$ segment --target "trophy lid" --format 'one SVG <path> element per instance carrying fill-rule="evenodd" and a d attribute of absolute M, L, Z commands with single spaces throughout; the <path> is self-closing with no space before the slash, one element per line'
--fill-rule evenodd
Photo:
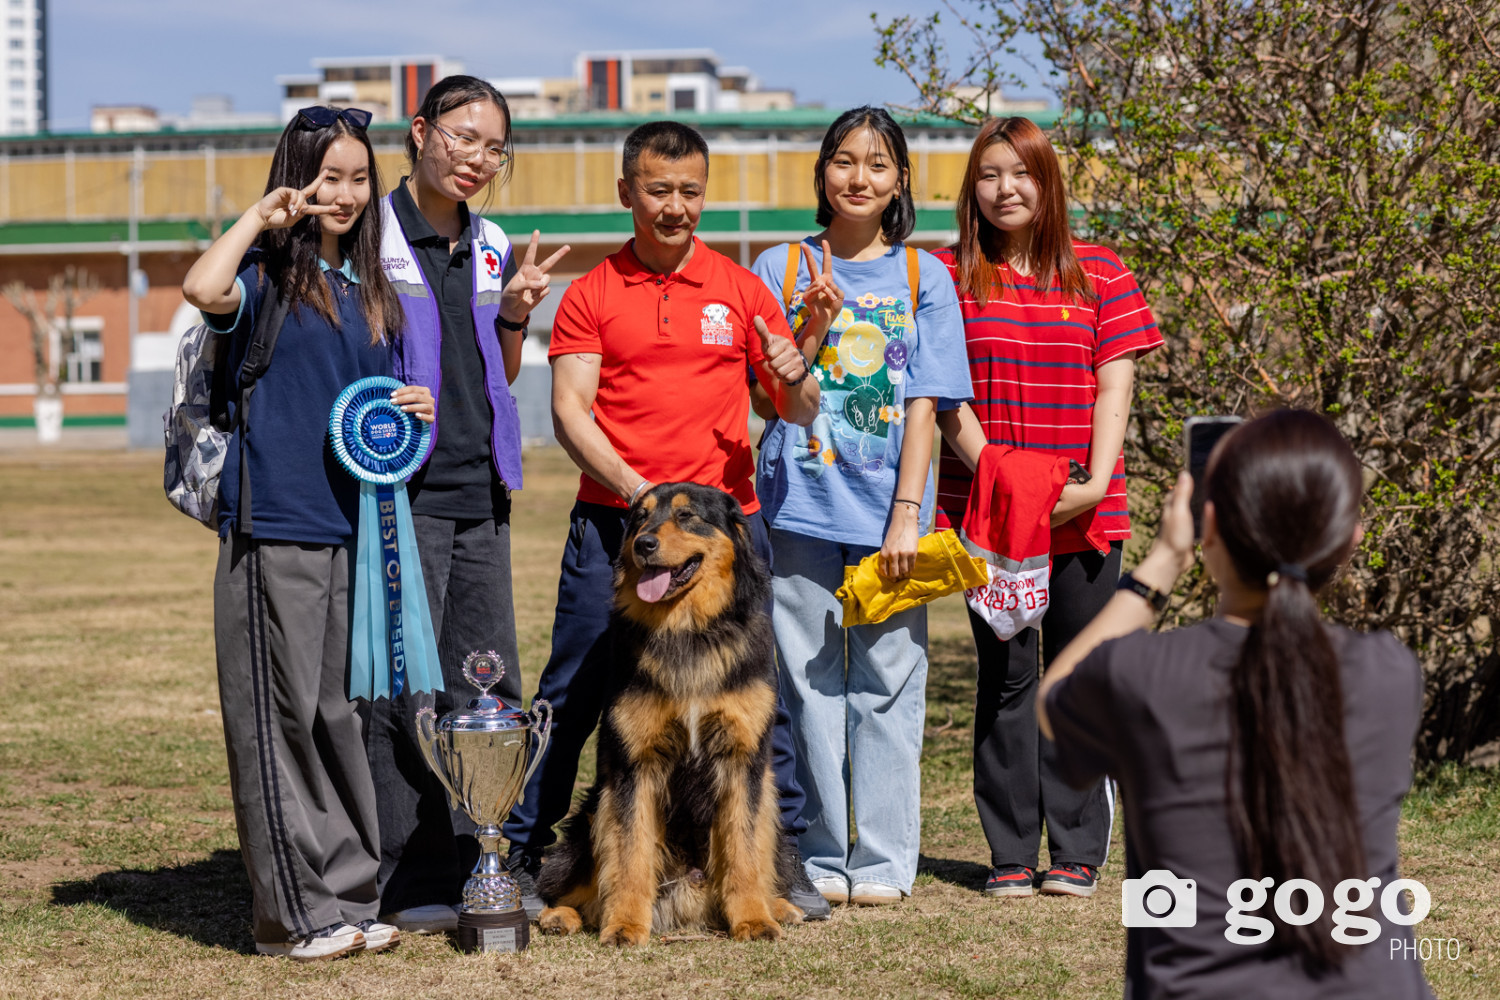
<path fill-rule="evenodd" d="M 500 681 L 506 671 L 503 662 L 495 651 L 475 651 L 465 659 L 462 670 L 465 678 L 479 690 L 479 694 L 469 702 L 466 708 L 449 713 L 440 720 L 438 728 L 445 731 L 474 732 L 487 732 L 529 729 L 533 724 L 531 716 L 521 710 L 509 708 L 500 699 L 489 693 L 489 689 Z"/>

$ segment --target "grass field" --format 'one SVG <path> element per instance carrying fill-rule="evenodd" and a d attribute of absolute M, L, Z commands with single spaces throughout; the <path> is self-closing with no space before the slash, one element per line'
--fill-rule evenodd
<path fill-rule="evenodd" d="M 1041 898 L 995 902 L 981 896 L 987 853 L 970 797 L 972 654 L 961 605 L 953 599 L 934 605 L 924 782 L 923 862 L 913 897 L 898 908 L 836 911 L 832 921 L 793 927 L 781 943 L 743 945 L 721 940 L 655 944 L 628 954 L 600 948 L 595 937 L 541 938 L 522 956 L 463 956 L 441 938 L 409 938 L 393 952 L 310 967 L 253 955 L 248 898 L 230 807 L 213 664 L 211 582 L 216 544 L 210 533 L 170 509 L 161 496 L 159 459 L 152 454 L 0 454 L 0 997 L 413 997 L 737 997 L 959 997 L 1094 998 L 1120 995 L 1125 935 L 1119 921 L 1123 852 L 1119 826 L 1099 893 L 1093 899 Z M 1401 831 L 1404 873 L 1427 884 L 1435 906 L 1418 935 L 1459 941 L 1457 959 L 1432 959 L 1425 966 L 1439 998 L 1500 998 L 1500 780 L 1493 772 L 1450 769 L 1425 779 L 1408 799 Z M 524 683 L 531 690 L 548 648 L 557 565 L 576 476 L 559 450 L 527 454 L 527 489 L 516 497 L 514 567 Z"/>

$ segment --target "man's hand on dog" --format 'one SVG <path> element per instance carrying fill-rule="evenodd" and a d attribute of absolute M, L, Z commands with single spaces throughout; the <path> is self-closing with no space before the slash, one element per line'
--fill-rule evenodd
<path fill-rule="evenodd" d="M 878 563 L 881 574 L 891 579 L 904 579 L 910 575 L 914 567 L 918 547 L 919 529 L 918 507 L 905 503 L 894 503 L 892 510 L 891 522 L 881 549 Z"/>
<path fill-rule="evenodd" d="M 789 338 L 772 335 L 763 319 L 757 315 L 752 321 L 759 336 L 766 365 L 784 384 L 799 380 L 809 368 L 801 352 Z"/>

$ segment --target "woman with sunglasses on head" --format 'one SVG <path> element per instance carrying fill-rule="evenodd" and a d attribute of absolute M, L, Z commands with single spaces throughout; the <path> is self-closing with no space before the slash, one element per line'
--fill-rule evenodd
<path fill-rule="evenodd" d="M 460 671 L 465 656 L 476 650 L 495 650 L 507 669 L 493 692 L 515 707 L 522 701 L 511 586 L 509 493 L 521 487 L 520 430 L 516 405 L 508 387 L 518 373 L 529 312 L 548 294 L 549 272 L 568 247 L 537 263 L 538 233 L 519 254 L 499 226 L 472 209 L 468 201 L 493 183 L 501 183 L 510 161 L 511 120 L 504 96 L 483 80 L 463 75 L 443 78 L 428 91 L 410 127 L 405 146 L 412 170 L 381 204 L 386 235 L 382 263 L 404 307 L 406 324 L 397 348 L 395 373 L 405 381 L 430 386 L 438 408 L 430 454 L 407 488 L 445 684 L 434 703 L 439 716 L 469 700 L 471 687 Z M 417 933 L 453 929 L 463 883 L 478 854 L 471 821 L 449 808 L 445 791 L 422 759 L 415 732 L 415 713 L 429 701 L 407 693 L 374 703 L 368 740 L 370 765 L 376 782 L 381 837 L 380 910 L 395 925 Z"/>
<path fill-rule="evenodd" d="M 1052 745 L 1039 739 L 1032 704 L 1039 673 L 1109 599 L 1120 573 L 1123 541 L 1130 536 L 1123 448 L 1132 399 L 1135 359 L 1163 343 L 1154 318 L 1132 274 L 1111 250 L 1072 238 L 1067 198 L 1055 150 L 1037 125 L 1024 117 L 987 120 L 974 140 L 957 202 L 958 243 L 938 251 L 958 289 L 976 402 L 938 416 L 945 442 L 938 469 L 939 526 L 963 525 L 975 467 L 986 444 L 1001 444 L 1076 461 L 1077 480 L 1069 480 L 1051 516 L 1049 600 L 1039 629 L 1026 628 L 1005 641 L 971 608 L 970 623 L 977 649 L 977 694 L 974 739 L 974 798 L 991 852 L 992 867 L 984 892 L 993 897 L 1093 894 L 1107 852 L 1114 809 L 1105 780 L 1077 791 L 1057 777 Z M 1047 870 L 1037 872 L 1044 819 L 1050 852 Z"/>
<path fill-rule="evenodd" d="M 184 297 L 203 312 L 210 327 L 227 334 L 230 370 L 240 371 L 260 314 L 284 298 L 288 306 L 270 364 L 238 407 L 220 485 L 220 549 L 214 589 L 217 665 L 236 822 L 251 885 L 256 951 L 306 961 L 395 945 L 397 929 L 378 920 L 375 792 L 366 758 L 361 722 L 345 693 L 349 626 L 350 548 L 356 533 L 359 486 L 337 463 L 326 440 L 329 414 L 341 390 L 358 379 L 392 374 L 391 342 L 401 333 L 402 309 L 381 268 L 380 192 L 363 111 L 305 108 L 284 130 L 275 152 L 265 195 L 205 252 L 183 280 Z M 434 408 L 427 388 L 409 385 L 392 396 L 404 410 L 430 422 Z"/>

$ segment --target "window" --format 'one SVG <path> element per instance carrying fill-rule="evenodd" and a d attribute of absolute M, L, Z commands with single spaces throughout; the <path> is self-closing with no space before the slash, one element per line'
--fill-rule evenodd
<path fill-rule="evenodd" d="M 10 106 L 12 110 L 24 110 L 26 106 L 26 103 L 23 97 L 17 96 L 13 96 L 10 100 Z"/>
<path fill-rule="evenodd" d="M 19 38 L 13 38 L 9 40 L 9 48 L 16 50 L 20 50 L 25 47 L 24 40 Z"/>
<path fill-rule="evenodd" d="M 25 86 L 25 80 L 20 78 L 12 78 L 9 82 L 10 88 L 14 90 L 22 90 Z"/>
<path fill-rule="evenodd" d="M 95 317 L 74 317 L 76 352 L 66 355 L 67 381 L 77 383 L 90 383 L 102 381 L 102 319 Z"/>
<path fill-rule="evenodd" d="M 13 58 L 15 57 L 9 59 L 9 69 L 13 71 L 23 71 L 26 67 L 24 58 Z"/>
<path fill-rule="evenodd" d="M 25 23 L 23 19 L 19 17 L 10 17 L 8 24 L 11 29 L 17 31 L 25 30 Z"/>
<path fill-rule="evenodd" d="M 673 91 L 673 100 L 672 111 L 692 111 L 697 109 L 696 100 L 696 91 L 691 89 L 679 89 Z"/>

